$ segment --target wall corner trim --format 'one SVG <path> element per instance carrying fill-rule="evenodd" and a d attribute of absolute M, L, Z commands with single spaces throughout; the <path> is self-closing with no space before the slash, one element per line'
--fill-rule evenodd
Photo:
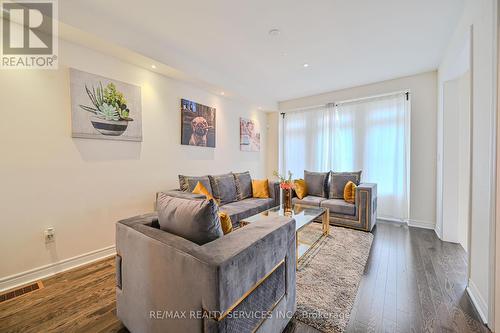
<path fill-rule="evenodd" d="M 441 226 L 438 224 L 437 223 L 434 229 L 435 232 L 437 236 L 440 240 L 443 240 L 442 235 L 442 233 Z"/>
<path fill-rule="evenodd" d="M 38 280 L 43 279 L 68 270 L 84 265 L 110 257 L 116 255 L 116 249 L 114 245 L 108 247 L 93 251 L 70 258 L 65 259 L 57 262 L 42 266 L 23 272 L 0 278 L 0 292 L 7 290 Z"/>
<path fill-rule="evenodd" d="M 488 308 L 487 304 L 479 292 L 479 290 L 471 279 L 468 280 L 468 285 L 466 289 L 467 293 L 468 294 L 470 298 L 472 303 L 476 309 L 480 317 L 484 324 L 488 323 L 486 315 L 488 312 Z"/>

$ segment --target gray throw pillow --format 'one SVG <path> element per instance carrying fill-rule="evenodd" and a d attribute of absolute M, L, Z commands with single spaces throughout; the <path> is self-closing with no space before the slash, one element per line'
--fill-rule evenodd
<path fill-rule="evenodd" d="M 205 187 L 212 195 L 212 190 L 209 178 L 209 176 L 192 176 L 178 175 L 179 179 L 179 185 L 181 190 L 187 192 L 192 192 L 196 186 L 198 182 L 201 182 Z"/>
<path fill-rule="evenodd" d="M 249 171 L 245 171 L 247 172 L 239 173 L 233 173 L 235 179 L 237 195 L 237 200 L 242 200 L 246 198 L 249 198 L 253 196 L 252 187 L 252 182 L 251 177 Z"/>
<path fill-rule="evenodd" d="M 329 199 L 344 199 L 344 189 L 346 184 L 351 181 L 357 185 L 359 185 L 362 171 L 354 172 L 335 172 L 331 171 L 331 176 L 329 190 Z"/>
<path fill-rule="evenodd" d="M 212 190 L 212 194 L 220 203 L 222 205 L 232 202 L 237 201 L 237 196 L 235 179 L 232 173 L 220 175 L 209 175 L 210 182 Z"/>
<path fill-rule="evenodd" d="M 311 172 L 304 170 L 304 178 L 307 188 L 307 194 L 309 195 L 327 198 L 328 192 L 327 187 L 328 189 L 328 184 L 329 172 Z"/>
<path fill-rule="evenodd" d="M 217 204 L 212 200 L 196 200 L 173 197 L 164 193 L 160 193 L 157 200 L 158 221 L 161 230 L 177 235 L 200 245 L 210 242 L 218 238 L 222 237 L 223 233 L 218 212 Z"/>

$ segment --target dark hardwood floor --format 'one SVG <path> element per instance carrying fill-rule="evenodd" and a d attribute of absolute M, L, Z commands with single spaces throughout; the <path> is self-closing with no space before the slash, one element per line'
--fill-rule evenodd
<path fill-rule="evenodd" d="M 467 255 L 460 245 L 440 241 L 433 230 L 421 229 L 387 223 L 379 223 L 374 231 L 375 236 L 370 255 L 351 315 L 351 319 L 347 331 L 352 332 L 380 331 L 389 332 L 487 332 L 465 291 L 467 280 Z"/>
<path fill-rule="evenodd" d="M 373 232 L 375 236 L 369 259 L 356 298 L 347 332 L 489 332 L 482 324 L 465 291 L 466 283 L 466 254 L 459 245 L 441 242 L 432 231 L 379 222 Z M 109 259 L 58 275 L 43 281 L 46 288 L 0 303 L 0 332 L 128 332 L 115 316 L 114 259 Z M 285 331 L 289 333 L 311 333 L 319 331 L 293 320 Z"/>

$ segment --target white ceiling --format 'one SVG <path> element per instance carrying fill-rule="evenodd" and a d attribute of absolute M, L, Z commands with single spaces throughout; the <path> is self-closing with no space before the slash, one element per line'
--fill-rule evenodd
<path fill-rule="evenodd" d="M 119 0 L 65 0 L 59 2 L 61 21 L 144 55 L 229 91 L 263 105 L 275 102 L 399 77 L 436 69 L 463 10 L 464 0 L 318 0 L 314 1 L 278 0 L 257 0 L 247 1 L 225 0 L 188 0 L 176 1 L 154 0 L 141 1 Z M 268 31 L 273 28 L 281 29 L 278 37 L 269 36 Z M 311 65 L 307 69 L 301 65 L 306 62 Z"/>

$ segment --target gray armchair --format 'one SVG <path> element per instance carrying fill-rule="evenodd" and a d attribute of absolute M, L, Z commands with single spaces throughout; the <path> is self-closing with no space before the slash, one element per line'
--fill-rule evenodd
<path fill-rule="evenodd" d="M 156 214 L 152 213 L 121 221 L 116 224 L 117 274 L 117 315 L 130 332 L 282 332 L 296 309 L 295 282 L 296 278 L 295 239 L 295 220 L 281 216 L 271 221 L 263 221 L 247 226 L 201 246 L 173 234 L 160 230 Z"/>

